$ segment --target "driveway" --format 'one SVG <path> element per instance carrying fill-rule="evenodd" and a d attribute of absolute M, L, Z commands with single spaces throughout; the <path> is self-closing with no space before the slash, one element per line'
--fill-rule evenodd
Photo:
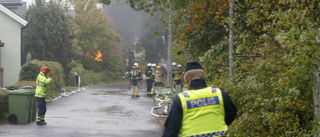
<path fill-rule="evenodd" d="M 3 137 L 77 137 L 160 137 L 163 129 L 156 117 L 152 116 L 150 112 L 152 107 L 155 106 L 155 100 L 146 96 L 146 89 L 144 84 L 140 88 L 140 98 L 133 98 L 132 99 L 128 81 L 123 83 L 119 83 L 86 87 L 84 91 L 78 92 L 67 97 L 62 97 L 59 99 L 47 104 L 46 122 L 49 124 L 42 126 L 37 126 L 34 121 L 27 124 L 5 124 L 0 126 L 0 136 Z"/>

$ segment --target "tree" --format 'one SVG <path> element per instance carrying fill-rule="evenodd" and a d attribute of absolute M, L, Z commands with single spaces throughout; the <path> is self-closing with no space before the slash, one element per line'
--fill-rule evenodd
<path fill-rule="evenodd" d="M 47 3 L 43 0 L 36 0 L 35 5 L 32 5 L 27 11 L 25 17 L 27 21 L 28 19 L 28 24 L 24 31 L 23 36 L 23 57 L 26 57 L 27 53 L 31 53 L 31 54 L 34 59 L 41 60 L 56 61 L 60 63 L 65 67 L 70 61 L 70 45 L 69 35 L 70 31 L 69 22 L 69 18 L 66 14 L 66 11 L 62 4 L 56 1 L 50 1 Z M 22 62 L 25 62 L 25 58 L 23 58 Z"/>
<path fill-rule="evenodd" d="M 109 79 L 113 78 L 120 77 L 124 70 L 123 61 L 120 56 L 118 52 L 114 43 L 117 42 L 121 42 L 121 39 L 118 34 L 116 34 L 108 24 L 109 19 L 107 15 L 103 13 L 96 6 L 97 0 L 69 0 L 74 7 L 75 14 L 73 18 L 73 25 L 72 29 L 74 36 L 72 47 L 73 47 L 73 51 L 76 55 L 74 59 L 76 60 L 80 60 L 81 63 L 86 70 L 92 70 L 96 72 L 106 72 L 104 76 L 109 76 Z M 99 56 L 100 60 L 94 59 Z"/>
<path fill-rule="evenodd" d="M 312 100 L 313 76 L 313 71 L 318 68 L 319 52 L 318 48 L 319 34 L 319 24 L 317 18 L 319 15 L 319 2 L 315 1 L 302 2 L 284 1 L 271 2 L 266 0 L 260 1 L 240 1 L 236 2 L 235 25 L 236 56 L 234 61 L 235 69 L 235 78 L 232 83 L 227 74 L 228 65 L 223 62 L 226 56 L 221 54 L 222 51 L 215 48 L 210 49 L 201 59 L 209 75 L 208 82 L 217 87 L 225 88 L 230 94 L 239 109 L 238 118 L 230 128 L 229 133 L 233 136 L 307 136 L 312 134 L 314 122 L 313 121 L 313 104 Z M 222 45 L 227 42 L 220 41 Z"/>

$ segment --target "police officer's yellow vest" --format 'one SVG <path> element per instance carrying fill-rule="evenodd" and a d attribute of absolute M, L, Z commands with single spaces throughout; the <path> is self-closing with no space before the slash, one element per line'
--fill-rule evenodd
<path fill-rule="evenodd" d="M 162 82 L 162 74 L 163 76 L 161 69 L 160 71 L 159 69 L 155 71 L 155 81 L 158 82 Z"/>
<path fill-rule="evenodd" d="M 219 136 L 226 135 L 228 127 L 225 123 L 225 116 L 224 105 L 221 90 L 217 88 L 208 87 L 203 89 L 195 90 L 190 90 L 177 94 L 180 98 L 182 106 L 183 112 L 183 116 L 181 128 L 181 137 L 206 136 Z"/>
<path fill-rule="evenodd" d="M 36 82 L 36 86 L 35 97 L 41 98 L 45 98 L 47 94 L 47 83 L 48 85 L 51 81 L 51 78 L 47 78 L 43 72 L 40 72 L 37 78 Z"/>

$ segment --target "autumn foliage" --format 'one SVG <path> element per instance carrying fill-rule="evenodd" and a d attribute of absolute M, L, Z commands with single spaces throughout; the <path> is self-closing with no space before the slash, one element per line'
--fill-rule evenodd
<path fill-rule="evenodd" d="M 228 37 L 229 5 L 228 1 L 210 0 L 193 1 L 190 7 L 190 11 L 183 17 L 188 17 L 180 29 L 176 28 L 179 32 L 177 41 L 196 59 L 200 60 L 206 69 L 207 75 L 207 81 L 213 86 L 227 90 L 237 107 L 239 111 L 237 118 L 229 128 L 229 136 L 305 136 L 312 135 L 315 130 L 312 128 L 316 125 L 313 119 L 313 73 L 315 69 L 318 69 L 319 51 L 319 9 L 319 1 L 307 1 L 281 0 L 277 1 L 261 0 L 255 0 L 235 1 L 234 26 L 234 39 L 235 43 L 233 60 L 234 74 L 232 78 L 229 75 L 229 48 Z M 214 35 L 209 36 L 205 34 Z"/>

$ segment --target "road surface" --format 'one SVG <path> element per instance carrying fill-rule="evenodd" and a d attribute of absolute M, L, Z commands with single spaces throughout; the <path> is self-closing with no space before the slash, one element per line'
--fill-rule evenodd
<path fill-rule="evenodd" d="M 0 136 L 3 137 L 77 137 L 160 137 L 162 133 L 163 129 L 156 118 L 150 114 L 151 108 L 155 105 L 155 101 L 151 98 L 146 96 L 146 90 L 144 84 L 140 88 L 140 98 L 132 98 L 128 82 L 124 83 L 118 83 L 88 87 L 83 91 L 78 92 L 67 97 L 63 97 L 59 99 L 47 104 L 46 122 L 49 124 L 42 126 L 38 126 L 33 122 L 26 124 L 5 124 L 0 126 Z"/>

